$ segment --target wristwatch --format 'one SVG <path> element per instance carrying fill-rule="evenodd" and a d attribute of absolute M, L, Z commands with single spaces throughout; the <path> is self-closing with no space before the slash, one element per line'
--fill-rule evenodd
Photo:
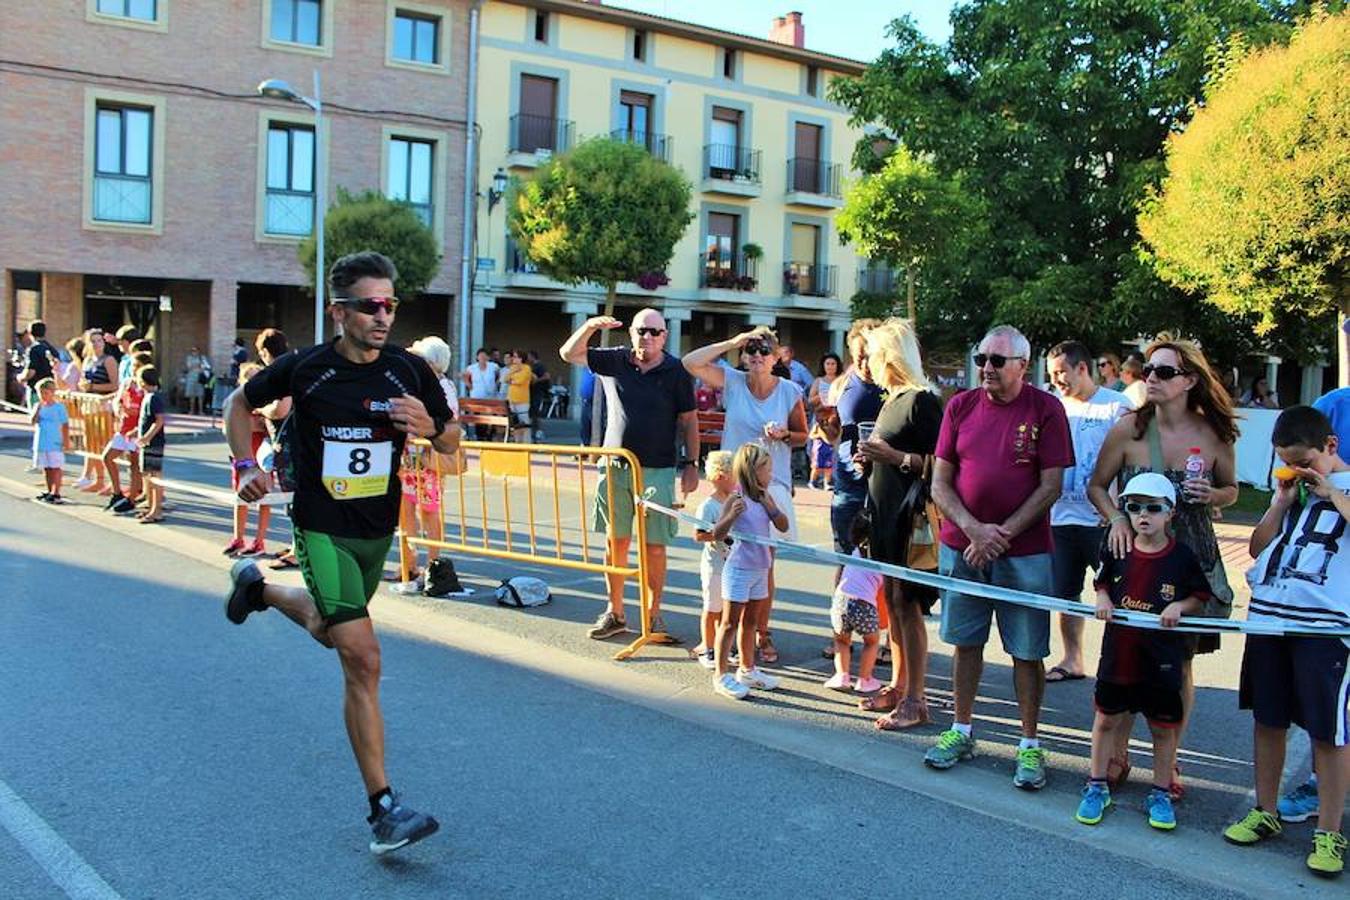
<path fill-rule="evenodd" d="M 681 469 L 685 467 L 692 466 L 697 467 L 697 462 L 693 460 L 682 460 L 677 462 L 677 468 Z"/>
<path fill-rule="evenodd" d="M 436 427 L 434 432 L 428 438 L 429 441 L 434 441 L 443 434 L 447 426 L 448 419 L 439 418 L 433 419 L 433 423 Z"/>

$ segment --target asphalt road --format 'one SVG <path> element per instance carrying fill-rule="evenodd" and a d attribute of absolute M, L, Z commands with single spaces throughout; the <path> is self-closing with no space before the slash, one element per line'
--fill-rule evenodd
<path fill-rule="evenodd" d="M 682 896 L 933 895 L 955 891 L 969 897 L 1222 897 L 1209 859 L 1192 866 L 1177 857 L 1182 846 L 1126 818 L 1083 839 L 973 810 L 998 783 L 997 809 L 1006 808 L 1006 779 L 968 777 L 969 801 L 956 806 L 869 775 L 848 734 L 836 738 L 844 763 L 805 748 L 774 749 L 778 730 L 743 715 L 732 728 L 713 716 L 662 713 L 659 702 L 625 700 L 618 683 L 549 673 L 546 653 L 513 663 L 502 644 L 474 649 L 475 625 L 448 641 L 384 629 L 384 691 L 391 773 L 409 801 L 440 816 L 442 833 L 383 862 L 368 856 L 364 798 L 340 722 L 340 676 L 333 656 L 273 612 L 233 628 L 222 618 L 222 568 L 5 494 L 0 501 L 0 763 L 0 893 L 9 898 L 59 897 Z M 1261 889 L 1235 873 L 1235 890 Z"/>

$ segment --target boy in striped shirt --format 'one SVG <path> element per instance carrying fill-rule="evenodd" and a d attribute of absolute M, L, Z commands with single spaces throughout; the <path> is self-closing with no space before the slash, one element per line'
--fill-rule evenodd
<path fill-rule="evenodd" d="M 1282 827 L 1274 812 L 1284 760 L 1286 731 L 1291 723 L 1301 725 L 1312 737 L 1319 798 L 1318 824 L 1306 863 L 1314 874 L 1332 878 L 1343 872 L 1346 841 L 1340 830 L 1350 771 L 1350 640 L 1332 637 L 1248 635 L 1242 667 L 1239 705 L 1254 712 L 1256 807 L 1223 833 L 1234 844 L 1250 845 L 1281 832 Z M 1271 438 L 1282 464 L 1272 504 L 1252 533 L 1249 549 L 1257 561 L 1248 574 L 1252 595 L 1248 621 L 1288 626 L 1350 627 L 1350 556 L 1346 523 L 1350 521 L 1350 467 L 1338 455 L 1338 440 L 1327 417 L 1309 406 L 1285 409 L 1277 421 Z"/>

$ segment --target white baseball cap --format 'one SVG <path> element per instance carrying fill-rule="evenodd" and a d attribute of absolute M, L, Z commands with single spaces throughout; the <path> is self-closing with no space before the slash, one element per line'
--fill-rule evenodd
<path fill-rule="evenodd" d="M 1142 497 L 1164 499 L 1172 506 L 1176 506 L 1176 494 L 1174 486 L 1168 478 L 1161 474 L 1153 472 L 1145 472 L 1136 475 L 1129 480 L 1121 494 L 1121 498 L 1134 497 Z"/>

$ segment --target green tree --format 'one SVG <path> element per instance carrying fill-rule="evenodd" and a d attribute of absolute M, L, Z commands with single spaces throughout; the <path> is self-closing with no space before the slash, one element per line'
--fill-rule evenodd
<path fill-rule="evenodd" d="M 991 233 L 983 253 L 924 286 L 947 340 L 971 341 L 995 318 L 1021 325 L 1038 344 L 1073 336 L 1104 347 L 1143 331 L 1176 326 L 1186 304 L 1184 294 L 1167 288 L 1168 301 L 1143 309 L 1136 294 L 1149 270 L 1136 271 L 1136 206 L 1163 173 L 1162 150 L 1168 134 L 1186 120 L 1200 94 L 1213 48 L 1242 31 L 1256 45 L 1285 34 L 1302 4 L 1255 0 L 967 0 L 952 10 L 952 36 L 944 46 L 928 41 L 908 18 L 891 23 L 893 43 L 858 79 L 833 79 L 830 95 L 852 112 L 854 124 L 880 123 L 943 176 L 960 176 L 963 187 L 985 202 Z M 873 141 L 862 141 L 854 161 L 869 172 L 878 168 Z"/>
<path fill-rule="evenodd" d="M 327 212 L 325 226 L 325 274 L 337 259 L 347 254 L 367 250 L 374 250 L 390 258 L 397 268 L 398 278 L 394 286 L 397 296 L 410 299 L 420 294 L 435 277 L 440 268 L 441 256 L 434 232 L 423 223 L 411 206 L 404 202 L 391 200 L 376 191 L 354 193 L 340 187 L 336 191 L 336 201 Z M 316 237 L 312 235 L 298 245 L 298 257 L 311 283 L 315 284 Z"/>
<path fill-rule="evenodd" d="M 680 172 L 654 157 L 643 148 L 627 142 L 598 138 L 582 142 L 573 151 L 557 156 L 514 187 L 508 206 L 508 228 L 526 256 L 546 275 L 569 286 L 587 282 L 605 287 L 607 316 L 612 313 L 618 283 L 665 271 L 690 220 L 691 185 Z"/>
<path fill-rule="evenodd" d="M 859 253 L 871 260 L 884 262 L 905 272 L 908 318 L 917 322 L 915 286 L 925 267 L 962 257 L 977 249 L 983 240 L 984 218 L 980 203 L 964 191 L 958 179 L 938 175 L 930 164 L 917 158 L 901 145 L 894 150 L 878 172 L 867 174 L 849 187 L 844 204 L 835 220 L 841 241 L 856 244 Z"/>
<path fill-rule="evenodd" d="M 1276 351 L 1308 362 L 1329 345 L 1336 315 L 1350 312 L 1350 53 L 1350 12 L 1316 14 L 1297 30 L 1289 44 L 1255 51 L 1240 49 L 1227 58 L 1190 125 L 1168 143 L 1166 180 L 1145 204 L 1138 223 L 1150 259 L 1167 282 L 1206 299 L 1224 312 L 1249 319 Z"/>

